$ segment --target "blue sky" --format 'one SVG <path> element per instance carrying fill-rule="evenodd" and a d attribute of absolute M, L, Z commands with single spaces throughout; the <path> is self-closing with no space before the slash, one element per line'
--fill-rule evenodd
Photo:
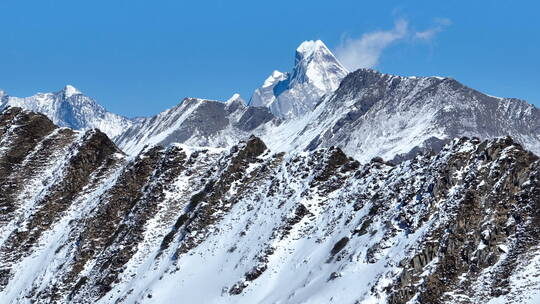
<path fill-rule="evenodd" d="M 152 115 L 177 104 L 182 98 L 188 96 L 224 100 L 238 91 L 246 100 L 274 69 L 288 71 L 292 67 L 296 47 L 304 40 L 321 39 L 333 50 L 345 47 L 352 48 L 369 35 L 390 33 L 394 39 L 375 50 L 375 62 L 364 63 L 386 73 L 402 75 L 437 75 L 454 77 L 465 84 L 492 95 L 521 98 L 540 106 L 540 19 L 538 15 L 540 4 L 534 1 L 468 1 L 331 1 L 177 1 L 63 1 L 1 0 L 0 6 L 0 87 L 15 96 L 28 96 L 38 92 L 58 91 L 66 84 L 72 84 L 114 112 L 129 116 L 143 116 Z M 348 53 L 349 57 L 365 49 L 374 51 L 369 47 Z"/>

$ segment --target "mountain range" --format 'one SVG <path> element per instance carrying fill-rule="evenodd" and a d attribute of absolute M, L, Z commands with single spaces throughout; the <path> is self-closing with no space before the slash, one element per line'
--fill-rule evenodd
<path fill-rule="evenodd" d="M 176 106 L 152 117 L 130 119 L 110 112 L 70 85 L 58 92 L 17 99 L 0 90 L 0 299 L 6 303 L 457 303 L 539 303 L 540 294 L 540 110 L 522 100 L 489 96 L 447 77 L 406 77 L 384 74 L 369 68 L 348 72 L 321 41 L 306 41 L 297 48 L 291 72 L 274 71 L 247 101 L 235 93 L 227 102 L 186 97 Z"/>
<path fill-rule="evenodd" d="M 294 67 L 290 73 L 274 72 L 246 103 L 237 93 L 226 102 L 186 97 L 176 106 L 153 117 L 130 119 L 108 112 L 94 100 L 69 85 L 57 93 L 38 94 L 27 98 L 17 98 L 1 93 L 0 110 L 10 106 L 17 106 L 47 115 L 55 124 L 78 130 L 97 128 L 104 132 L 126 153 L 136 155 L 146 146 L 182 143 L 193 146 L 229 147 L 253 135 L 260 136 L 272 150 L 285 152 L 313 150 L 318 147 L 337 146 L 356 159 L 364 162 L 376 157 L 398 162 L 426 151 L 436 151 L 455 137 L 465 136 L 485 139 L 509 135 L 533 152 L 540 153 L 540 110 L 524 101 L 511 98 L 499 98 L 481 93 L 447 77 L 404 77 L 385 74 L 369 69 L 348 72 L 321 40 L 303 42 L 296 51 Z"/>

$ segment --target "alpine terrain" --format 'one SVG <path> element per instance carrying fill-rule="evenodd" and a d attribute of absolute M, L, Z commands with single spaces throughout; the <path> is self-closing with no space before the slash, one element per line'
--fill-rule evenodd
<path fill-rule="evenodd" d="M 540 303 L 540 157 L 540 109 L 521 100 L 488 96 L 447 77 L 406 77 L 384 74 L 367 68 L 348 72 L 321 41 L 306 41 L 297 49 L 292 72 L 274 72 L 246 103 L 237 93 L 226 102 L 186 97 L 178 105 L 153 117 L 129 119 L 109 112 L 69 85 L 61 91 L 19 99 L 0 92 L 0 303 L 391 303 Z"/>
<path fill-rule="evenodd" d="M 67 84 L 61 91 L 53 93 L 39 93 L 33 96 L 22 98 L 7 95 L 4 91 L 0 91 L 0 110 L 4 109 L 9 106 L 15 106 L 20 107 L 47 115 L 54 123 L 60 126 L 67 127 L 78 130 L 98 128 L 112 138 L 118 135 L 133 123 L 131 120 L 124 117 L 107 111 L 93 99 L 85 95 L 72 86 Z"/>
<path fill-rule="evenodd" d="M 522 100 L 489 96 L 468 87 L 451 78 L 439 77 L 404 77 L 385 74 L 369 69 L 360 69 L 349 74 L 321 41 L 308 41 L 301 44 L 296 53 L 294 70 L 290 73 L 274 72 L 252 96 L 246 115 L 238 116 L 241 112 L 232 113 L 226 106 L 234 101 L 244 110 L 244 103 L 237 95 L 226 103 L 196 99 L 185 99 L 178 106 L 135 124 L 115 140 L 119 147 L 130 154 L 137 154 L 144 146 L 158 144 L 167 146 L 172 142 L 218 147 L 229 147 L 252 134 L 262 138 L 272 150 L 288 152 L 312 150 L 318 147 L 337 146 L 356 159 L 364 162 L 376 157 L 397 161 L 411 158 L 421 151 L 437 151 L 455 137 L 468 136 L 484 139 L 509 135 L 529 150 L 540 154 L 540 109 Z M 249 121 L 249 128 L 242 127 L 238 130 L 239 116 L 244 122 Z"/>
<path fill-rule="evenodd" d="M 256 90 L 251 98 L 250 105 L 255 106 L 265 106 L 271 109 L 272 113 L 279 117 L 296 117 L 311 111 L 322 96 L 335 90 L 343 78 L 347 75 L 348 71 L 342 66 L 322 41 L 318 40 L 316 41 L 305 41 L 297 48 L 295 58 L 295 65 L 292 73 L 283 73 L 276 70 L 265 81 L 262 87 Z"/>

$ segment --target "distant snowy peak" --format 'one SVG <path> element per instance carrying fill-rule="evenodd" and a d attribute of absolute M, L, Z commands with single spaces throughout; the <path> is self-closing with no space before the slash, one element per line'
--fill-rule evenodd
<path fill-rule="evenodd" d="M 295 67 L 290 78 L 290 88 L 297 84 L 309 82 L 322 91 L 328 92 L 336 89 L 341 81 L 349 72 L 342 66 L 337 59 L 321 40 L 315 41 L 305 41 L 296 49 Z"/>
<path fill-rule="evenodd" d="M 235 104 L 240 104 L 245 106 L 246 104 L 245 100 L 239 95 L 241 94 L 235 93 L 226 101 L 226 105 L 229 106 Z"/>
<path fill-rule="evenodd" d="M 287 73 L 283 73 L 277 70 L 275 70 L 265 81 L 263 84 L 262 88 L 266 88 L 275 86 L 277 83 L 286 79 L 287 79 L 288 75 Z"/>
<path fill-rule="evenodd" d="M 321 40 L 315 41 L 305 41 L 297 48 L 295 56 L 295 65 L 292 72 L 286 73 L 275 71 L 266 79 L 262 87 L 258 88 L 254 93 L 250 101 L 250 105 L 255 106 L 264 106 L 269 108 L 274 115 L 281 118 L 286 118 L 297 117 L 311 111 L 322 96 L 335 90 L 348 72 Z"/>
<path fill-rule="evenodd" d="M 71 85 L 66 85 L 64 89 L 61 91 L 64 95 L 67 98 L 72 97 L 70 96 L 82 94 L 82 92 L 81 92 L 77 89 Z"/>
<path fill-rule="evenodd" d="M 273 113 L 278 116 L 281 116 L 278 110 L 279 110 L 276 104 L 276 96 L 274 92 L 274 87 L 279 83 L 286 80 L 288 78 L 288 74 L 275 70 L 263 83 L 262 87 L 256 89 L 252 96 L 250 100 L 249 105 L 254 106 L 262 106 L 270 108 Z"/>
<path fill-rule="evenodd" d="M 45 114 L 57 125 L 78 130 L 82 130 L 98 128 L 112 138 L 116 137 L 131 125 L 132 121 L 122 116 L 109 112 L 93 99 L 85 95 L 80 91 L 71 85 L 66 85 L 62 90 L 52 93 L 41 93 L 28 97 L 21 98 L 7 95 L 4 93 L 0 93 L 0 111 L 8 106 L 15 107 L 19 107 L 39 113 Z"/>

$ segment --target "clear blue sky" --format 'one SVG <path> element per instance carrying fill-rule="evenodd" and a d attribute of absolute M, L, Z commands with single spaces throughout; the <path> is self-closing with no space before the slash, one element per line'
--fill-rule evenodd
<path fill-rule="evenodd" d="M 66 84 L 72 84 L 114 112 L 129 116 L 152 115 L 177 104 L 183 97 L 190 96 L 224 100 L 237 91 L 247 100 L 251 94 L 274 69 L 288 71 L 293 63 L 295 49 L 303 40 L 321 39 L 332 49 L 338 47 L 345 37 L 357 38 L 366 33 L 392 29 L 398 20 L 407 20 L 409 31 L 420 32 L 429 29 L 437 29 L 433 38 L 428 40 L 406 38 L 396 41 L 385 48 L 375 68 L 383 72 L 404 75 L 434 75 L 451 76 L 468 85 L 492 95 L 521 98 L 540 106 L 540 5 L 535 1 L 376 1 L 245 1 L 101 1 L 57 1 L 1 0 L 0 5 L 0 86 L 13 96 L 28 96 L 38 92 L 58 91 Z M 444 26 L 440 26 L 440 20 L 446 20 Z"/>

